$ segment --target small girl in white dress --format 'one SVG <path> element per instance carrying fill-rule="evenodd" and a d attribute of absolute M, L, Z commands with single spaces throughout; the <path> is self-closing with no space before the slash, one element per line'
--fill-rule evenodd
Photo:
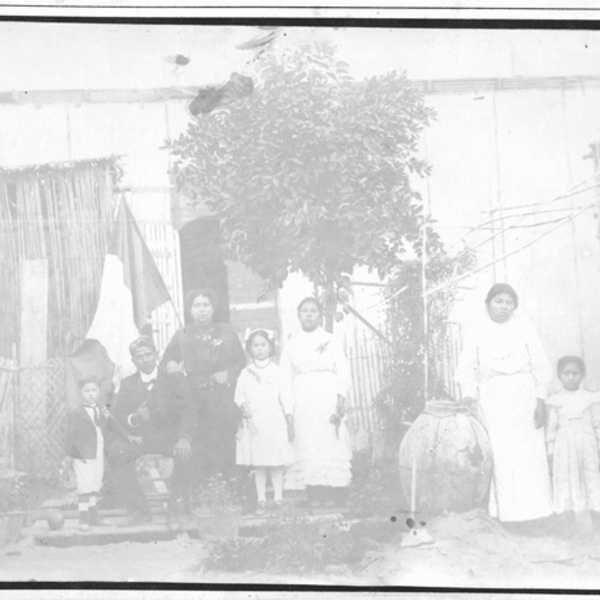
<path fill-rule="evenodd" d="M 243 419 L 238 436 L 236 451 L 236 464 L 254 467 L 258 505 L 257 514 L 264 514 L 266 507 L 266 486 L 268 473 L 271 477 L 275 507 L 282 507 L 283 475 L 285 466 L 292 463 L 293 417 L 292 395 L 286 380 L 279 366 L 273 363 L 271 359 L 275 352 L 273 334 L 263 329 L 253 331 L 247 336 L 246 351 L 251 358 L 251 362 L 241 373 L 236 386 L 235 402 L 242 410 Z"/>
<path fill-rule="evenodd" d="M 584 531 L 585 515 L 586 511 L 590 511 L 596 529 L 600 528 L 600 464 L 599 460 L 600 440 L 600 394 L 581 389 L 585 374 L 585 362 L 578 356 L 565 356 L 558 361 L 557 373 L 563 386 L 563 391 L 553 395 L 547 400 L 548 413 L 548 422 L 546 432 L 546 440 L 549 462 L 553 478 L 553 496 L 555 512 L 561 514 L 570 522 L 575 522 L 576 530 Z"/>

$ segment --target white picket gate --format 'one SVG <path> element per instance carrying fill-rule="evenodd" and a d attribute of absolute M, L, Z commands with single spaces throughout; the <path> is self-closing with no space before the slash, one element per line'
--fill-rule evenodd
<path fill-rule="evenodd" d="M 163 278 L 173 301 L 172 303 L 168 302 L 159 307 L 152 313 L 150 321 L 152 327 L 154 340 L 161 353 L 177 329 L 182 326 L 184 316 L 179 237 L 178 233 L 169 222 L 143 222 L 139 222 L 141 232 Z"/>

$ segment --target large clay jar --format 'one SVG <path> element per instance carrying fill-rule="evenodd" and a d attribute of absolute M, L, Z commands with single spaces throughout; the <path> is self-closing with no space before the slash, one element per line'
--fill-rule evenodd
<path fill-rule="evenodd" d="M 415 487 L 414 496 L 416 511 L 423 513 L 437 513 L 445 511 L 467 511 L 474 508 L 486 506 L 488 497 L 492 473 L 492 456 L 490 443 L 486 431 L 478 421 L 454 401 L 436 400 L 426 403 L 426 408 L 413 423 L 401 443 L 399 455 L 400 479 L 408 506 L 411 500 L 411 488 Z"/>

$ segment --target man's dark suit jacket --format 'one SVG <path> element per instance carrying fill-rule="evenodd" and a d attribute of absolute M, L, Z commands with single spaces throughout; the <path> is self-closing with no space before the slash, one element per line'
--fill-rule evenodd
<path fill-rule="evenodd" d="M 78 409 L 69 412 L 67 416 L 67 429 L 65 445 L 66 454 L 74 458 L 81 459 L 92 459 L 96 458 L 97 444 L 96 429 L 91 418 L 84 407 L 80 406 Z M 105 448 L 108 429 L 106 419 L 99 408 L 99 422 L 105 441 Z"/>
<path fill-rule="evenodd" d="M 183 374 L 168 374 L 159 372 L 158 377 L 150 391 L 138 372 L 122 380 L 116 399 L 113 413 L 116 419 L 128 433 L 142 437 L 145 446 L 151 451 L 162 453 L 171 453 L 181 434 L 193 437 L 196 425 L 189 385 Z M 138 420 L 138 426 L 131 426 L 127 419 L 145 403 L 150 413 L 149 421 Z"/>

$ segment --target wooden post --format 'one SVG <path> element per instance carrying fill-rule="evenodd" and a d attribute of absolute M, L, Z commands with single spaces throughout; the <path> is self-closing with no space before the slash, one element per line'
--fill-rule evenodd
<path fill-rule="evenodd" d="M 45 458 L 46 424 L 46 388 L 45 373 L 32 369 L 44 365 L 47 359 L 48 280 L 48 259 L 30 259 L 22 261 L 21 272 L 21 295 L 19 363 L 21 370 L 19 388 L 17 414 L 19 415 L 16 434 L 19 439 L 20 468 L 24 468 L 33 474 L 43 469 Z"/>

